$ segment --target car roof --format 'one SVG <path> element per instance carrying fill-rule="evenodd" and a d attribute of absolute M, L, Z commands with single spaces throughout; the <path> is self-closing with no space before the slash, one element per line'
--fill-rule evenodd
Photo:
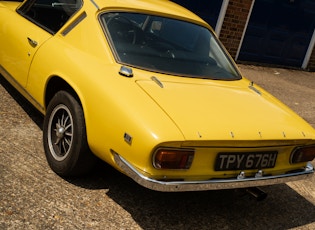
<path fill-rule="evenodd" d="M 200 24 L 209 26 L 202 19 L 190 11 L 179 5 L 169 0 L 90 0 L 97 4 L 100 9 L 105 10 L 120 10 L 135 11 L 139 12 L 157 14 L 163 16 L 170 16 Z"/>

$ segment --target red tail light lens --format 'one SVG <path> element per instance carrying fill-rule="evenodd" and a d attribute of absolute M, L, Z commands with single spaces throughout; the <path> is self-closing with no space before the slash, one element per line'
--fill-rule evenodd
<path fill-rule="evenodd" d="M 173 149 L 163 148 L 157 150 L 154 155 L 153 164 L 155 168 L 160 169 L 189 169 L 191 166 L 194 156 L 194 151 L 189 149 Z"/>
<path fill-rule="evenodd" d="M 312 161 L 315 157 L 315 146 L 307 146 L 305 147 L 299 147 L 295 149 L 292 153 L 291 158 L 291 162 L 289 163 L 296 163 Z"/>

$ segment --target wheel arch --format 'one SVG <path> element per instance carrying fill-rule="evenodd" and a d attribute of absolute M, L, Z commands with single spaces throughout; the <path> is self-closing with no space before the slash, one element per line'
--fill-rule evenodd
<path fill-rule="evenodd" d="M 78 102 L 81 106 L 82 108 L 82 104 L 80 99 L 78 95 L 74 89 L 69 83 L 59 76 L 55 75 L 57 76 L 52 76 L 49 80 L 46 85 L 45 95 L 44 102 L 45 110 L 46 110 L 49 103 L 53 97 L 57 92 L 62 90 L 66 91 L 72 95 Z"/>
<path fill-rule="evenodd" d="M 56 93 L 60 91 L 65 91 L 72 95 L 77 102 L 78 102 L 82 109 L 84 118 L 88 146 L 94 155 L 95 153 L 93 150 L 93 142 L 91 142 L 91 134 L 95 133 L 93 128 L 88 128 L 92 126 L 88 126 L 89 121 L 88 116 L 89 113 L 86 101 L 86 96 L 81 89 L 84 90 L 84 85 L 78 85 L 72 82 L 70 77 L 68 82 L 66 77 L 61 77 L 61 75 L 52 75 L 47 81 L 43 98 L 44 103 L 45 116 L 47 115 L 46 113 L 50 102 Z"/>
<path fill-rule="evenodd" d="M 48 83 L 45 98 L 47 112 L 44 119 L 43 132 L 43 139 L 46 158 L 52 170 L 61 176 L 72 176 L 83 175 L 92 169 L 96 162 L 96 158 L 90 150 L 87 140 L 87 136 L 83 108 L 78 96 L 73 88 L 65 81 L 59 77 L 52 77 Z"/>

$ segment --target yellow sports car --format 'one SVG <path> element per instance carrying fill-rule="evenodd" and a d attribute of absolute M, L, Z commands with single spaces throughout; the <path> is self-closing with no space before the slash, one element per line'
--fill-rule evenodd
<path fill-rule="evenodd" d="M 258 86 L 243 77 L 209 25 L 192 13 L 168 0 L 44 0 L 6 1 L 0 0 L 0 73 L 44 115 L 43 139 L 46 158 L 53 171 L 62 176 L 71 176 L 86 173 L 96 161 L 96 156 L 130 177 L 143 186 L 157 191 L 191 191 L 251 187 L 281 183 L 311 177 L 315 171 L 310 162 L 315 158 L 315 132 L 313 128 L 288 108 Z"/>

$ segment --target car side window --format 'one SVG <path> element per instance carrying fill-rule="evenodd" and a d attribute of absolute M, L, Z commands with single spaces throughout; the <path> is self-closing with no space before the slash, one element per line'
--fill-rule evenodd
<path fill-rule="evenodd" d="M 26 1 L 18 10 L 18 12 L 33 22 L 37 24 L 48 31 L 54 34 L 66 23 L 71 16 L 81 8 L 82 4 L 82 0 L 36 0 L 34 1 Z"/>

